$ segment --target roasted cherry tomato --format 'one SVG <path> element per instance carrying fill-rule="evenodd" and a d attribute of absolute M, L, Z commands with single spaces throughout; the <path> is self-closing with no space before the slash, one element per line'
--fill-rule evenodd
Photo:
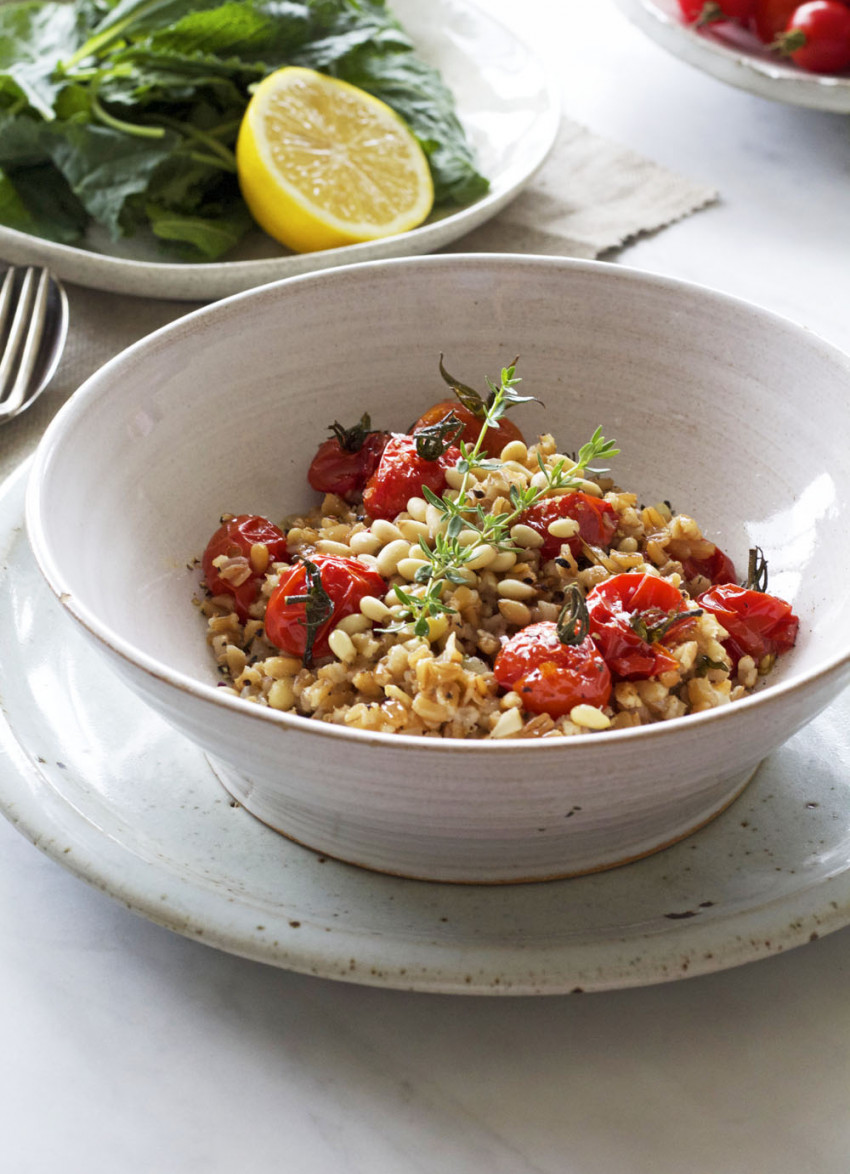
<path fill-rule="evenodd" d="M 813 0 L 802 4 L 792 13 L 785 31 L 774 41 L 774 46 L 782 54 L 789 57 L 795 64 L 808 71 L 826 74 L 838 73 L 850 66 L 850 9 L 838 0 Z"/>
<path fill-rule="evenodd" d="M 714 553 L 706 558 L 700 559 L 693 558 L 683 560 L 682 564 L 684 577 L 689 581 L 699 576 L 703 576 L 713 584 L 732 583 L 737 581 L 737 576 L 733 562 L 720 548 L 715 546 Z"/>
<path fill-rule="evenodd" d="M 645 679 L 678 668 L 678 662 L 663 646 L 662 641 L 682 634 L 684 628 L 690 621 L 685 601 L 680 592 L 668 581 L 649 574 L 625 573 L 614 576 L 591 589 L 586 599 L 590 622 L 590 630 L 607 665 L 617 679 Z"/>
<path fill-rule="evenodd" d="M 456 445 L 461 439 L 472 447 L 477 442 L 483 422 L 482 418 L 457 400 L 445 400 L 433 406 L 418 419 L 411 429 L 411 434 L 415 435 L 424 428 L 431 427 L 443 420 L 452 412 L 463 425 L 463 430 L 455 441 Z M 516 440 L 525 442 L 522 432 L 506 415 L 499 422 L 497 427 L 488 430 L 485 436 L 481 451 L 490 458 L 498 458 L 503 448 L 509 443 Z"/>
<path fill-rule="evenodd" d="M 312 488 L 323 493 L 333 493 L 345 498 L 360 493 L 378 466 L 384 448 L 389 438 L 390 433 L 369 430 L 369 418 L 366 414 L 354 428 L 346 429 L 336 423 L 332 426 L 333 436 L 321 444 L 312 461 L 306 477 Z"/>
<path fill-rule="evenodd" d="M 372 518 L 392 519 L 405 508 L 410 497 L 420 496 L 424 485 L 439 496 L 446 488 L 446 470 L 453 467 L 460 458 L 460 450 L 452 444 L 443 455 L 432 461 L 422 458 L 417 451 L 415 437 L 401 434 L 392 434 L 384 450 L 378 467 L 370 478 L 364 491 L 363 504 L 365 512 Z"/>
<path fill-rule="evenodd" d="M 311 560 L 298 562 L 282 575 L 269 600 L 265 622 L 265 632 L 268 639 L 276 648 L 295 656 L 304 657 L 309 644 L 312 658 L 321 658 L 329 654 L 328 637 L 337 624 L 347 616 L 358 613 L 360 602 L 367 595 L 383 596 L 387 588 L 383 577 L 355 559 L 330 555 L 316 554 Z"/>
<path fill-rule="evenodd" d="M 779 34 L 785 30 L 792 14 L 800 5 L 800 0 L 757 0 L 751 26 L 761 41 L 768 45 L 773 43 Z"/>
<path fill-rule="evenodd" d="M 788 603 L 772 595 L 733 584 L 720 584 L 712 587 L 698 597 L 697 603 L 703 610 L 713 613 L 729 635 L 722 643 L 736 666 L 742 656 L 749 655 L 758 663 L 766 656 L 780 654 L 794 646 L 799 626 L 799 620 Z"/>
<path fill-rule="evenodd" d="M 619 523 L 618 515 L 609 503 L 578 490 L 559 497 L 547 498 L 534 505 L 521 516 L 520 521 L 544 537 L 544 544 L 539 548 L 541 560 L 546 561 L 556 557 L 565 542 L 576 559 L 582 552 L 582 539 L 589 544 L 607 549 L 610 545 Z M 579 523 L 578 533 L 570 538 L 558 538 L 549 533 L 548 527 L 553 521 L 569 517 Z"/>
<path fill-rule="evenodd" d="M 264 517 L 252 515 L 238 515 L 223 523 L 210 539 L 202 559 L 203 572 L 208 589 L 213 595 L 228 594 L 234 596 L 234 609 L 242 623 L 248 618 L 248 609 L 258 596 L 267 566 L 273 562 L 285 561 L 287 557 L 286 537 L 280 529 Z M 234 578 L 222 577 L 213 560 L 223 555 L 231 559 L 245 559 L 244 567 L 235 567 Z M 251 554 L 253 546 L 265 546 L 268 552 L 267 564 L 258 570 L 263 561 L 262 552 L 256 552 L 259 557 L 252 561 Z"/>
<path fill-rule="evenodd" d="M 608 703 L 612 687 L 610 671 L 589 635 L 580 644 L 565 644 L 559 639 L 557 625 L 549 620 L 525 627 L 508 640 L 497 655 L 494 666 L 495 677 L 503 688 L 514 691 L 522 697 L 524 709 L 534 713 L 548 713 L 553 719 L 567 714 L 580 703 L 602 708 Z"/>

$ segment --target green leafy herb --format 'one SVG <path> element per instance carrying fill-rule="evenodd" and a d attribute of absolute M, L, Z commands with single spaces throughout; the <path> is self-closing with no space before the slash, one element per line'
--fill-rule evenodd
<path fill-rule="evenodd" d="M 0 5 L 0 223 L 70 244 L 82 238 L 91 221 L 104 225 L 114 238 L 146 228 L 186 259 L 213 260 L 231 250 L 252 224 L 236 182 L 234 144 L 253 84 L 285 64 L 311 67 L 359 86 L 385 101 L 406 120 L 429 158 L 437 205 L 468 203 L 484 195 L 489 184 L 477 171 L 451 95 L 435 70 L 417 58 L 413 45 L 382 0 L 77 0 L 67 3 L 26 1 Z M 30 201 L 38 167 L 39 200 Z"/>
<path fill-rule="evenodd" d="M 458 440 L 464 429 L 464 423 L 451 411 L 435 424 L 421 428 L 415 435 L 415 445 L 418 455 L 428 461 L 435 461 L 445 454 L 452 445 Z"/>
<path fill-rule="evenodd" d="M 300 556 L 304 566 L 306 578 L 306 590 L 303 595 L 283 597 L 286 605 L 303 603 L 305 607 L 305 616 L 297 622 L 306 628 L 306 642 L 303 657 L 303 665 L 308 668 L 312 663 L 312 652 L 318 630 L 334 613 L 333 601 L 324 589 L 319 568 L 306 557 Z"/>
<path fill-rule="evenodd" d="M 666 612 L 659 608 L 650 608 L 640 612 L 634 613 L 630 620 L 630 627 L 645 643 L 652 644 L 660 642 L 676 624 L 683 620 L 690 621 L 695 619 L 703 614 L 702 609 L 688 610 L 684 612 L 673 610 Z"/>
<path fill-rule="evenodd" d="M 590 629 L 588 609 L 584 595 L 577 583 L 571 583 L 565 592 L 565 601 L 556 624 L 559 641 L 566 645 L 579 645 L 587 638 Z"/>
<path fill-rule="evenodd" d="M 371 419 L 369 413 L 364 413 L 359 421 L 351 427 L 346 429 L 336 421 L 329 427 L 337 439 L 341 449 L 347 452 L 358 452 L 363 446 L 370 431 L 371 425 Z"/>
<path fill-rule="evenodd" d="M 589 442 L 580 449 L 576 463 L 560 460 L 550 469 L 540 457 L 541 483 L 521 489 L 515 486 L 510 489 L 511 510 L 497 514 L 487 512 L 470 492 L 470 474 L 475 469 L 498 469 L 502 462 L 482 459 L 482 449 L 487 432 L 516 404 L 533 401 L 537 397 L 521 395 L 517 389 L 520 382 L 515 362 L 501 370 L 499 384 L 487 379 L 490 392 L 479 436 L 473 446 L 460 442 L 461 459 L 455 465 L 462 478 L 459 490 L 444 493 L 441 498 L 426 486 L 422 488 L 423 497 L 439 511 L 445 526 L 435 537 L 433 549 L 420 538 L 420 548 L 427 563 L 417 571 L 416 581 L 426 587 L 422 595 L 413 595 L 396 586 L 394 590 L 402 609 L 401 615 L 383 631 L 397 632 L 411 629 L 415 635 L 424 635 L 428 629 L 428 619 L 453 611 L 442 602 L 442 593 L 448 584 L 461 585 L 468 580 L 467 564 L 479 556 L 483 547 L 494 547 L 499 552 L 515 551 L 510 539 L 510 529 L 524 512 L 553 489 L 568 489 L 580 486 L 590 463 L 602 457 L 606 459 L 619 453 L 614 442 L 606 441 L 598 428 Z M 477 536 L 473 542 L 460 536 L 469 530 Z"/>
<path fill-rule="evenodd" d="M 701 654 L 696 658 L 695 667 L 695 672 L 698 677 L 705 677 L 710 670 L 717 670 L 725 673 L 729 673 L 729 665 L 723 661 L 711 659 L 707 654 Z"/>

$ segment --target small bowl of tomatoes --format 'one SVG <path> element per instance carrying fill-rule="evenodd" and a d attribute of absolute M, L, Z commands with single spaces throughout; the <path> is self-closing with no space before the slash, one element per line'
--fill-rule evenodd
<path fill-rule="evenodd" d="M 225 788 L 259 819 L 309 848 L 367 868 L 434 881 L 504 883 L 564 877 L 625 863 L 683 838 L 732 804 L 760 763 L 825 707 L 850 678 L 849 545 L 850 475 L 845 442 L 850 360 L 807 330 L 749 304 L 694 285 L 597 263 L 521 256 L 458 255 L 386 261 L 327 271 L 256 289 L 193 313 L 135 345 L 94 374 L 57 415 L 37 451 L 28 492 L 27 523 L 35 557 L 57 598 L 122 680 L 181 733 L 203 747 Z M 634 654 L 664 655 L 666 634 L 714 607 L 740 658 L 781 646 L 782 654 L 765 682 L 739 700 L 634 728 L 601 727 L 600 703 L 568 706 L 587 731 L 573 736 L 465 738 L 377 731 L 258 704 L 223 687 L 197 611 L 202 579 L 229 594 L 249 624 L 270 565 L 278 568 L 275 642 L 281 674 L 292 658 L 286 640 L 323 640 L 343 663 L 393 559 L 392 540 L 353 577 L 333 543 L 291 567 L 279 542 L 281 518 L 308 518 L 329 488 L 344 495 L 346 477 L 365 490 L 392 443 L 403 457 L 416 424 L 462 455 L 466 423 L 455 396 L 455 430 L 445 436 L 440 355 L 448 368 L 482 381 L 520 356 L 521 390 L 536 399 L 516 404 L 509 417 L 529 446 L 549 433 L 576 447 L 600 427 L 619 447 L 612 476 L 644 506 L 693 515 L 710 541 L 696 544 L 680 565 L 692 592 L 670 604 L 654 577 L 627 572 L 587 594 L 598 623 L 619 635 L 610 648 L 596 631 L 590 652 L 603 654 L 613 679 L 635 673 Z M 529 505 L 514 539 L 542 546 L 554 532 L 564 559 L 604 546 L 612 531 L 607 509 L 576 498 L 550 517 L 551 504 Z M 748 552 L 760 547 L 770 564 L 771 591 L 787 610 L 751 617 L 741 602 Z M 504 651 L 502 689 L 514 691 L 556 626 L 548 620 L 544 632 Z M 371 527 L 389 527 L 411 485 L 391 475 L 368 505 Z M 544 659 L 571 665 L 584 620 L 562 613 L 555 651 Z M 320 587 L 356 620 L 351 637 L 324 630 Z M 526 595 L 520 574 L 503 597 L 507 612 Z M 410 454 L 389 468 L 416 466 Z M 351 532 L 364 528 L 355 505 Z M 457 458 L 441 478 L 458 477 Z"/>

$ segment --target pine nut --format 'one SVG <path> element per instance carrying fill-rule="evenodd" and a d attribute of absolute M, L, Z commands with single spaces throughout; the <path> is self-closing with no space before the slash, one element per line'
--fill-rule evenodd
<path fill-rule="evenodd" d="M 528 607 L 522 602 L 511 599 L 501 599 L 498 604 L 499 612 L 507 622 L 522 627 L 528 626 L 531 621 L 531 613 Z"/>
<path fill-rule="evenodd" d="M 515 461 L 523 465 L 527 459 L 528 453 L 526 445 L 521 440 L 513 440 L 503 447 L 499 458 L 504 462 L 511 461 Z"/>
<path fill-rule="evenodd" d="M 500 573 L 509 570 L 516 564 L 517 556 L 512 552 L 508 551 L 504 551 L 498 553 L 496 558 L 489 564 L 489 569 L 495 573 Z"/>
<path fill-rule="evenodd" d="M 609 718 L 598 708 L 585 704 L 580 704 L 573 707 L 570 712 L 570 720 L 575 724 L 589 729 L 602 730 L 608 728 L 611 723 Z"/>
<path fill-rule="evenodd" d="M 427 525 L 422 521 L 418 521 L 411 519 L 403 519 L 397 523 L 398 528 L 403 538 L 412 543 L 417 543 L 420 537 L 427 540 L 429 536 L 429 531 Z"/>
<path fill-rule="evenodd" d="M 498 552 L 494 547 L 488 544 L 483 544 L 473 548 L 471 558 L 463 565 L 470 570 L 477 570 L 489 566 L 496 559 Z"/>
<path fill-rule="evenodd" d="M 254 543 L 251 547 L 249 556 L 251 565 L 255 572 L 261 574 L 265 572 L 270 562 L 270 553 L 268 547 L 265 543 Z"/>
<path fill-rule="evenodd" d="M 349 635 L 338 626 L 330 634 L 328 641 L 330 649 L 334 655 L 341 661 L 345 663 L 352 663 L 356 658 L 356 649 Z"/>
<path fill-rule="evenodd" d="M 510 708 L 502 713 L 499 718 L 490 734 L 490 738 L 498 738 L 507 737 L 517 733 L 522 729 L 523 721 L 520 710 L 516 708 Z"/>
<path fill-rule="evenodd" d="M 377 519 L 372 524 L 371 529 L 374 536 L 378 539 L 381 544 L 385 546 L 393 541 L 401 538 L 401 532 L 394 524 L 384 519 Z"/>
<path fill-rule="evenodd" d="M 377 559 L 374 555 L 368 554 L 360 554 L 356 556 L 357 561 L 361 562 L 365 566 L 371 569 L 376 569 L 377 565 Z"/>
<path fill-rule="evenodd" d="M 279 679 L 288 676 L 294 676 L 299 672 L 302 666 L 301 661 L 293 657 L 273 657 L 266 658 L 262 666 L 264 674 L 274 679 Z"/>
<path fill-rule="evenodd" d="M 357 555 L 364 554 L 375 554 L 381 545 L 380 539 L 372 532 L 368 530 L 364 530 L 351 535 L 349 542 L 350 551 Z"/>
<path fill-rule="evenodd" d="M 477 531 L 472 529 L 463 529 L 457 537 L 458 544 L 463 547 L 473 546 L 479 543 L 482 535 Z"/>
<path fill-rule="evenodd" d="M 275 680 L 269 691 L 267 700 L 270 707 L 279 710 L 287 710 L 295 707 L 296 700 L 291 680 L 284 678 Z"/>
<path fill-rule="evenodd" d="M 428 504 L 423 497 L 413 497 L 407 500 L 407 512 L 413 520 L 424 522 Z"/>
<path fill-rule="evenodd" d="M 440 615 L 427 618 L 428 630 L 428 641 L 435 641 L 441 638 L 445 633 L 448 627 L 448 617 L 444 615 Z"/>
<path fill-rule="evenodd" d="M 408 557 L 399 560 L 397 568 L 398 573 L 402 575 L 406 580 L 413 582 L 420 567 L 429 565 L 428 561 L 422 558 Z"/>
<path fill-rule="evenodd" d="M 426 515 L 425 520 L 429 530 L 429 534 L 435 535 L 443 529 L 444 523 L 444 516 L 436 506 L 428 503 L 426 509 Z"/>
<path fill-rule="evenodd" d="M 513 542 L 524 548 L 533 549 L 538 548 L 544 544 L 545 538 L 531 527 L 522 523 L 518 523 L 510 529 L 510 536 Z"/>
<path fill-rule="evenodd" d="M 580 527 L 578 521 L 569 517 L 559 518 L 549 524 L 547 528 L 549 532 L 553 537 L 567 539 L 572 537 L 579 532 Z"/>
<path fill-rule="evenodd" d="M 336 541 L 326 539 L 322 539 L 316 542 L 316 550 L 320 553 L 342 557 L 350 557 L 351 551 L 348 546 Z"/>
<path fill-rule="evenodd" d="M 371 629 L 371 621 L 361 612 L 344 617 L 337 625 L 336 628 L 350 635 L 362 633 Z"/>
<path fill-rule="evenodd" d="M 533 475 L 530 481 L 531 488 L 542 489 L 546 488 L 549 482 L 546 474 L 541 471 L 539 471 Z"/>
<path fill-rule="evenodd" d="M 445 470 L 445 477 L 447 485 L 453 489 L 458 490 L 462 487 L 464 480 L 464 475 L 458 470 L 454 468 L 449 468 Z"/>
<path fill-rule="evenodd" d="M 519 601 L 527 600 L 533 598 L 536 594 L 536 589 L 533 585 L 524 583 L 520 580 L 511 578 L 501 580 L 496 587 L 497 594 L 503 598 Z"/>
<path fill-rule="evenodd" d="M 385 578 L 389 578 L 396 570 L 400 561 L 409 556 L 410 543 L 399 537 L 385 545 L 377 556 L 376 570 Z"/>

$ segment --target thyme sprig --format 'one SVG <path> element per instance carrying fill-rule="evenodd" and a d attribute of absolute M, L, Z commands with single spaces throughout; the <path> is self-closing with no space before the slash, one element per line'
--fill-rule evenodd
<path fill-rule="evenodd" d="M 313 646 L 319 629 L 334 613 L 334 605 L 332 599 L 324 589 L 320 571 L 317 565 L 302 555 L 300 557 L 305 569 L 305 593 L 301 595 L 288 595 L 283 598 L 286 605 L 303 603 L 305 607 L 304 618 L 299 618 L 297 622 L 306 629 L 306 639 L 302 662 L 305 668 L 309 668 L 312 663 Z"/>
<path fill-rule="evenodd" d="M 607 442 L 598 427 L 590 440 L 580 448 L 574 463 L 563 457 L 549 468 L 538 452 L 539 483 L 522 488 L 512 485 L 509 491 L 510 510 L 492 513 L 479 504 L 470 492 L 472 475 L 475 470 L 493 471 L 502 467 L 503 461 L 483 458 L 482 453 L 486 435 L 517 404 L 535 401 L 537 397 L 522 395 L 516 390 L 522 378 L 516 376 L 516 361 L 501 370 L 499 384 L 487 379 L 490 394 L 485 402 L 481 429 L 474 446 L 459 440 L 461 456 L 454 467 L 463 479 L 457 491 L 445 491 L 441 497 L 425 486 L 421 489 L 424 497 L 439 513 L 442 523 L 431 546 L 421 537 L 418 544 L 424 561 L 415 576 L 415 582 L 425 590 L 415 594 L 399 586 L 393 588 L 401 610 L 393 622 L 381 630 L 388 632 L 408 632 L 424 637 L 429 633 L 429 620 L 455 611 L 441 600 L 448 585 L 458 586 L 467 582 L 470 575 L 468 564 L 479 556 L 483 547 L 493 547 L 499 552 L 517 552 L 510 539 L 510 529 L 527 510 L 551 491 L 581 487 L 586 472 L 605 472 L 593 464 L 617 455 L 616 441 Z M 456 389 L 466 387 L 446 374 L 441 355 L 440 371 Z M 472 541 L 468 536 L 469 530 L 475 535 Z"/>

